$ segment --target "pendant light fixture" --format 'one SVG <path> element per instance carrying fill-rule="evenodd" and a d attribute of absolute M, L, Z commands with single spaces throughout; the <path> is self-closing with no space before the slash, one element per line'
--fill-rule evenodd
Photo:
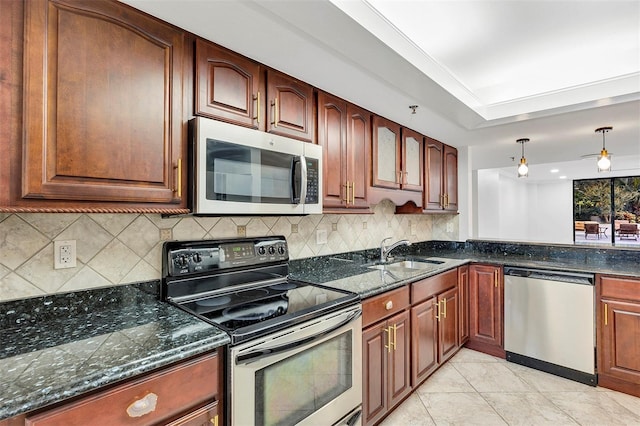
<path fill-rule="evenodd" d="M 528 175 L 528 167 L 526 159 L 524 155 L 524 144 L 530 141 L 530 139 L 526 138 L 521 138 L 523 139 L 519 139 L 515 142 L 522 144 L 522 156 L 520 160 L 520 163 L 517 169 L 519 179 L 521 177 L 527 177 Z"/>
<path fill-rule="evenodd" d="M 595 130 L 595 132 L 599 132 L 602 133 L 602 138 L 603 144 L 602 149 L 597 161 L 598 171 L 599 172 L 607 171 L 611 171 L 611 161 L 610 156 L 607 151 L 605 145 L 605 133 L 613 129 L 609 126 L 607 127 L 602 127 Z"/>

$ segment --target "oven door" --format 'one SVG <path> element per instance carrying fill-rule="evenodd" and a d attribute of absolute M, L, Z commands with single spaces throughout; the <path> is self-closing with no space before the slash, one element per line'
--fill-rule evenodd
<path fill-rule="evenodd" d="M 292 330 L 287 330 L 231 348 L 231 422 L 235 425 L 277 426 L 290 425 L 331 425 L 342 421 L 347 415 L 349 419 L 357 420 L 362 401 L 362 365 L 361 308 L 359 305 L 298 325 Z"/>

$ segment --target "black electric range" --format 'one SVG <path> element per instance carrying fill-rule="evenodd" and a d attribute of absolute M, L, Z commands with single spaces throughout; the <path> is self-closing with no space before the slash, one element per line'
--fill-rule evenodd
<path fill-rule="evenodd" d="M 164 242 L 163 249 L 161 298 L 221 328 L 229 334 L 232 345 L 288 328 L 292 326 L 359 303 L 360 299 L 357 294 L 288 279 L 288 248 L 285 237 L 279 236 L 251 238 Z"/>

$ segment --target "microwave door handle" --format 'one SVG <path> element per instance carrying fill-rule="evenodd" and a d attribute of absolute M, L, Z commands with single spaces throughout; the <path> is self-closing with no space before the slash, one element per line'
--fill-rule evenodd
<path fill-rule="evenodd" d="M 307 164 L 305 156 L 300 156 L 301 172 L 301 179 L 300 200 L 300 204 L 306 204 L 307 189 L 308 173 L 307 168 Z"/>
<path fill-rule="evenodd" d="M 361 309 L 349 313 L 347 317 L 334 326 L 317 334 L 296 341 L 281 345 L 257 350 L 249 353 L 237 356 L 235 361 L 236 365 L 246 365 L 274 355 L 294 349 L 298 347 L 303 346 L 326 336 L 345 325 L 358 318 L 362 313 Z"/>

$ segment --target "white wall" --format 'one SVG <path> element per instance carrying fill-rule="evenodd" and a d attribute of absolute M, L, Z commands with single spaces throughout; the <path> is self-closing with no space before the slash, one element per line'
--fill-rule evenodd
<path fill-rule="evenodd" d="M 572 181 L 562 180 L 551 183 L 533 182 L 525 178 L 516 178 L 515 167 L 512 174 L 496 169 L 477 170 L 477 182 L 473 182 L 477 190 L 477 232 L 474 237 L 485 239 L 497 239 L 511 241 L 521 241 L 559 243 L 573 243 L 572 217 L 573 213 Z"/>

